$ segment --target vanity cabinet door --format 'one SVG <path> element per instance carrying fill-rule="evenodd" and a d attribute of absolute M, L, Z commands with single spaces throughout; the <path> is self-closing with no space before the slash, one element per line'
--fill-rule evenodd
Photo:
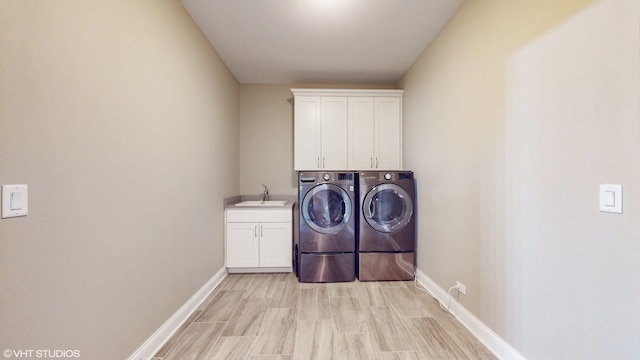
<path fill-rule="evenodd" d="M 259 233 L 259 223 L 227 223 L 226 228 L 226 245 L 227 267 L 231 268 L 238 267 L 243 268 L 259 266 L 259 256 L 260 252 L 258 231 Z"/>
<path fill-rule="evenodd" d="M 260 251 L 259 262 L 261 267 L 290 267 L 292 263 L 292 225 L 289 221 L 288 223 L 263 223 L 259 224 L 260 240 Z"/>

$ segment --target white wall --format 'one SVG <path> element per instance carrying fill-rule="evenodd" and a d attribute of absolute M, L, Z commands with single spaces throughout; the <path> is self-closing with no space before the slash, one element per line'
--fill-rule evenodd
<path fill-rule="evenodd" d="M 490 0 L 468 2 L 400 82 L 405 89 L 404 116 L 405 165 L 415 170 L 419 189 L 419 244 L 418 267 L 445 289 L 459 280 L 467 285 L 467 295 L 461 297 L 462 304 L 528 359 L 636 359 L 640 357 L 640 315 L 636 308 L 640 292 L 639 191 L 640 177 L 640 66 L 639 47 L 640 3 L 632 0 L 572 1 L 525 1 Z M 624 215 L 615 215 L 598 212 L 598 186 L 611 183 L 624 185 Z"/>
<path fill-rule="evenodd" d="M 122 359 L 128 357 L 212 276 L 223 267 L 222 197 L 238 194 L 238 84 L 178 1 L 129 0 L 2 0 L 0 8 L 0 184 L 29 184 L 29 216 L 0 220 L 0 349 L 22 350 L 37 349 L 78 349 L 82 359 Z"/>

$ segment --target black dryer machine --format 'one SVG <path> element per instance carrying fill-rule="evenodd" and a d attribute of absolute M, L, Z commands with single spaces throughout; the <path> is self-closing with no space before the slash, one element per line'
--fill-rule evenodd
<path fill-rule="evenodd" d="M 415 190 L 414 177 L 412 171 L 367 171 L 359 173 L 360 199 L 361 203 L 359 227 L 358 276 L 360 281 L 414 280 L 416 239 L 415 226 Z"/>
<path fill-rule="evenodd" d="M 298 278 L 300 282 L 320 283 L 325 282 L 346 282 L 355 280 L 355 255 L 356 245 L 355 232 L 356 228 L 355 173 L 345 172 L 298 172 L 299 186 L 299 235 L 294 254 Z"/>

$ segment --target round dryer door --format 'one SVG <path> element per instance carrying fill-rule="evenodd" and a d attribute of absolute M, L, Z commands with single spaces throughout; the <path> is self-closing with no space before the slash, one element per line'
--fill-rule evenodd
<path fill-rule="evenodd" d="M 407 192 L 401 187 L 395 184 L 383 184 L 373 187 L 367 194 L 362 204 L 364 217 L 367 223 L 377 231 L 387 233 L 393 233 L 402 230 L 410 221 L 413 215 L 413 203 L 411 198 Z"/>
<path fill-rule="evenodd" d="M 311 189 L 305 196 L 303 200 L 301 210 L 303 218 L 306 223 L 311 229 L 324 234 L 334 234 L 342 230 L 349 222 L 352 211 L 352 206 L 351 201 L 346 191 L 339 187 L 333 184 L 321 184 Z"/>

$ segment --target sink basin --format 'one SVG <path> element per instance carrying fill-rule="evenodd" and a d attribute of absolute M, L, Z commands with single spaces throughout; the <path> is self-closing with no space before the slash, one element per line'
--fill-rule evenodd
<path fill-rule="evenodd" d="M 287 200 L 274 200 L 262 201 L 258 200 L 256 201 L 243 201 L 236 204 L 234 205 L 237 206 L 246 206 L 250 207 L 259 206 L 263 207 L 276 206 L 284 206 L 287 202 Z"/>

